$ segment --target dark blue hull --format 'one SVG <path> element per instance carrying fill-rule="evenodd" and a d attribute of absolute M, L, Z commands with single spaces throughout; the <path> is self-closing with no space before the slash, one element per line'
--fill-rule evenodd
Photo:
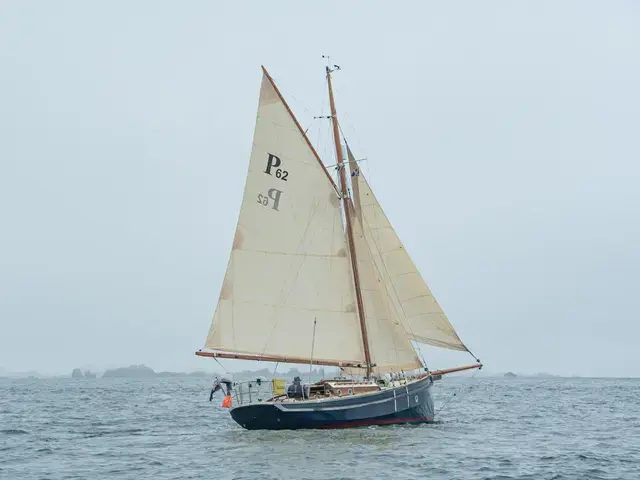
<path fill-rule="evenodd" d="M 231 417 L 243 427 L 250 430 L 266 429 L 271 430 L 293 429 L 344 428 L 372 425 L 407 423 L 422 423 L 434 421 L 434 407 L 431 393 L 432 379 L 427 377 L 408 385 L 373 393 L 316 401 L 274 402 L 266 402 L 239 406 L 231 409 Z"/>

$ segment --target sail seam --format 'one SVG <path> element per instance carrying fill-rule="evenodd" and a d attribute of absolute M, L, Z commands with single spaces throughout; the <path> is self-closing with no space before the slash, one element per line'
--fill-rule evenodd
<path fill-rule="evenodd" d="M 404 272 L 396 274 L 389 278 L 397 278 L 402 276 L 411 275 L 419 275 L 418 273 L 414 271 L 409 271 L 411 272 Z M 388 253 L 390 252 L 385 252 Z"/>
<path fill-rule="evenodd" d="M 445 342 L 440 341 L 431 339 L 428 339 L 424 337 L 416 336 L 414 339 L 416 342 L 437 347 L 451 349 L 457 351 L 468 351 L 464 345 L 458 346 L 452 346 Z"/>
<path fill-rule="evenodd" d="M 276 309 L 286 310 L 290 309 L 293 310 L 297 310 L 313 312 L 318 312 L 341 313 L 353 313 L 343 310 L 329 309 L 304 307 L 291 305 L 292 306 L 284 306 L 277 304 L 257 302 L 252 301 L 248 300 L 236 300 L 236 302 L 248 305 L 254 305 L 268 307 L 272 307 Z"/>
<path fill-rule="evenodd" d="M 283 252 L 264 250 L 250 249 L 252 250 L 244 249 L 236 249 L 239 251 L 254 253 L 268 254 L 295 257 L 301 257 L 324 258 L 337 259 L 342 257 L 338 255 L 332 254 L 310 254 L 302 253 L 294 252 L 296 253 L 287 252 Z"/>
<path fill-rule="evenodd" d="M 421 294 L 413 297 L 407 298 L 409 299 L 400 300 L 400 298 L 398 295 L 398 299 L 399 299 L 401 303 L 410 302 L 416 299 L 422 298 L 425 297 L 429 297 L 433 298 L 433 295 L 431 294 Z"/>
<path fill-rule="evenodd" d="M 409 318 L 417 318 L 421 316 L 430 316 L 434 315 L 441 316 L 446 316 L 442 313 L 434 312 L 422 312 L 415 314 L 406 317 Z"/>

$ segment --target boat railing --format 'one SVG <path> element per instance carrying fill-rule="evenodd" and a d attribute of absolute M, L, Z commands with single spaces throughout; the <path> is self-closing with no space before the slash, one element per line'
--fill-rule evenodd
<path fill-rule="evenodd" d="M 264 377 L 260 377 L 255 379 L 233 382 L 232 395 L 234 405 L 239 405 L 262 402 L 277 397 L 288 397 L 288 388 L 292 382 L 287 382 L 283 379 L 268 379 Z M 308 398 L 311 387 L 309 383 L 303 383 L 302 388 Z"/>
<path fill-rule="evenodd" d="M 233 382 L 233 399 L 235 405 L 240 405 L 261 402 L 269 399 L 280 394 L 280 390 L 286 391 L 286 387 L 283 380 L 275 379 L 271 380 L 261 377 L 255 379 Z"/>

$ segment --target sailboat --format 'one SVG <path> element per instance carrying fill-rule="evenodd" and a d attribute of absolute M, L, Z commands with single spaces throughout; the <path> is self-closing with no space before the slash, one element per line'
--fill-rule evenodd
<path fill-rule="evenodd" d="M 405 249 L 362 172 L 345 138 L 341 138 L 331 79 L 337 66 L 325 67 L 339 179 L 336 183 L 267 70 L 262 66 L 262 79 L 252 148 L 241 207 L 229 260 L 213 318 L 203 349 L 196 351 L 197 356 L 338 367 L 339 376 L 305 384 L 301 394 L 293 394 L 274 378 L 271 392 L 266 399 L 255 395 L 248 402 L 241 398 L 229 409 L 231 417 L 245 429 L 343 428 L 370 425 L 431 422 L 435 417 L 431 386 L 445 374 L 482 367 L 481 362 L 442 370 L 430 370 L 422 360 L 419 344 L 471 353 L 459 337 Z"/>

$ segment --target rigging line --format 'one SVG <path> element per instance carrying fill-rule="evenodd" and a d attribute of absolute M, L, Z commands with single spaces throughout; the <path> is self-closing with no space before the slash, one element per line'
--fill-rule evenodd
<path fill-rule="evenodd" d="M 364 213 L 361 216 L 368 229 L 373 240 L 374 246 L 386 275 L 392 288 L 398 303 L 402 311 L 402 314 L 406 321 L 402 325 L 404 330 L 404 324 L 407 324 L 408 327 L 412 336 L 415 337 L 413 330 L 406 314 L 404 307 L 391 276 L 389 273 L 383 258 L 382 253 L 378 247 L 378 243 L 380 239 L 378 234 L 378 242 L 375 241 L 374 234 Z M 424 367 L 428 369 L 422 350 L 419 347 L 417 350 Z M 384 282 L 387 293 L 390 296 L 389 290 L 386 284 L 388 282 Z M 396 306 L 393 303 L 394 311 Z M 396 314 L 401 313 L 396 310 Z M 372 246 L 368 245 L 370 250 Z M 381 205 L 379 210 L 382 210 Z M 378 203 L 376 198 L 376 203 Z"/>
<path fill-rule="evenodd" d="M 339 248 L 336 249 L 335 241 L 339 238 L 336 234 L 336 217 L 339 217 L 339 222 L 338 224 L 342 234 L 342 213 L 340 209 L 341 202 L 338 196 L 337 200 L 338 208 L 334 209 L 334 213 L 333 218 L 331 234 L 332 234 L 332 243 L 331 247 L 332 251 L 339 251 Z M 332 274 L 334 270 L 334 262 L 340 260 L 331 256 L 329 261 L 329 266 Z M 341 308 L 345 311 L 345 306 L 341 304 Z"/>
<path fill-rule="evenodd" d="M 337 159 L 337 155 L 334 148 L 332 139 L 333 135 L 332 128 L 332 122 L 325 122 L 327 135 L 324 146 L 325 146 L 324 150 L 325 154 L 324 158 L 328 157 L 332 159 Z M 329 149 L 329 153 L 327 155 L 327 149 Z"/>
<path fill-rule="evenodd" d="M 300 239 L 296 252 L 297 253 L 299 252 L 304 241 L 310 225 L 313 219 L 320 202 L 317 202 L 312 211 L 304 231 Z M 296 285 L 298 277 L 308 255 L 302 254 L 303 259 L 298 267 L 294 278 L 286 295 L 285 304 L 288 300 L 295 285 Z M 278 324 L 278 319 L 276 318 L 268 337 L 261 355 L 263 356 L 269 344 L 269 342 Z M 278 298 L 280 298 L 284 292 L 285 288 L 284 284 L 280 291 Z M 276 317 L 276 306 L 274 309 L 271 318 Z M 297 257 L 293 257 L 292 262 L 296 261 Z"/>
<path fill-rule="evenodd" d="M 347 142 L 346 137 L 346 136 L 344 132 L 340 123 L 339 121 L 338 124 L 338 125 L 340 132 L 342 135 L 346 145 Z"/>
<path fill-rule="evenodd" d="M 310 386 L 312 382 L 313 360 L 313 356 L 315 343 L 316 327 L 317 319 L 314 317 L 313 331 L 312 338 L 311 352 L 309 370 L 309 384 Z M 310 394 L 310 389 L 309 392 Z"/>
<path fill-rule="evenodd" d="M 317 122 L 318 127 L 317 150 L 321 158 L 326 160 L 327 156 L 328 140 L 331 135 L 331 126 L 330 122 Z M 321 108 L 321 117 L 324 112 L 325 107 L 324 104 Z M 326 170 L 326 162 L 323 160 L 323 164 Z M 338 187 L 337 192 L 341 193 Z M 336 184 L 337 187 L 339 185 L 339 181 Z"/>
<path fill-rule="evenodd" d="M 467 345 L 463 343 L 464 346 L 466 350 L 478 363 L 482 363 L 480 359 L 473 354 L 467 346 Z"/>
<path fill-rule="evenodd" d="M 359 146 L 364 153 L 366 151 L 365 150 L 361 141 L 360 140 L 355 128 L 355 123 L 350 120 L 350 117 L 347 110 L 344 110 L 344 112 L 341 111 L 341 115 L 345 115 L 344 116 L 347 120 L 347 124 L 350 126 L 353 131 L 354 137 Z M 334 95 L 337 93 L 339 96 L 338 90 L 334 85 Z M 344 132 L 343 135 L 344 137 Z"/>
<path fill-rule="evenodd" d="M 461 392 L 454 392 L 452 396 L 436 411 L 434 413 L 434 417 L 438 414 L 456 397 L 458 393 L 463 393 Z M 476 383 L 472 383 L 467 390 L 466 393 L 469 393 L 476 385 L 477 387 L 477 381 Z M 475 379 L 477 374 L 479 370 L 476 370 L 473 375 L 472 374 L 471 380 Z M 462 390 L 462 386 L 461 389 L 459 390 Z"/>
<path fill-rule="evenodd" d="M 372 262 L 378 277 L 383 285 L 387 297 L 385 302 L 388 317 L 387 321 L 393 325 L 402 327 L 402 332 L 407 333 L 403 325 L 395 322 L 392 316 L 394 313 L 396 319 L 399 319 L 398 312 L 394 303 L 391 298 L 387 283 L 384 279 L 381 271 L 372 255 L 371 256 Z M 403 350 L 402 345 L 398 346 L 397 339 L 394 335 L 392 338 L 396 360 L 396 365 L 400 371 L 402 371 L 400 359 L 398 351 L 399 352 Z M 371 253 L 371 247 L 365 236 L 364 240 Z M 415 352 L 415 348 L 409 340 L 409 343 Z"/>
<path fill-rule="evenodd" d="M 345 144 L 345 146 L 349 146 L 346 136 L 343 131 L 341 127 L 339 122 L 338 121 L 338 126 Z M 359 163 L 367 160 L 366 156 L 365 158 L 360 159 L 356 159 L 353 161 L 357 164 Z M 334 164 L 332 165 L 327 165 L 326 168 L 328 169 L 334 167 L 336 167 L 340 164 Z M 346 161 L 343 163 L 349 163 L 351 162 L 348 157 L 348 155 L 347 154 L 347 158 L 343 159 Z"/>
<path fill-rule="evenodd" d="M 390 318 L 391 323 L 402 326 L 405 333 L 404 323 L 409 323 L 408 325 L 412 336 L 416 336 L 415 335 L 408 320 L 401 301 L 383 258 L 382 253 L 377 246 L 380 240 L 379 237 L 376 243 L 373 232 L 364 214 L 359 216 L 363 218 L 370 235 L 373 240 L 375 250 L 394 291 L 396 297 L 402 311 L 402 314 L 406 321 L 401 324 L 397 324 Z M 363 239 L 370 252 L 372 262 L 378 277 L 382 278 L 382 273 L 375 261 L 372 249 L 370 243 L 367 239 L 365 233 L 365 225 L 361 225 L 362 229 Z M 391 308 L 395 313 L 398 319 L 399 313 L 396 308 L 395 302 L 391 301 L 391 293 L 387 285 L 387 282 L 383 281 L 384 287 L 387 294 L 387 314 L 391 315 Z M 416 349 L 413 344 L 409 342 L 413 349 L 418 355 L 422 363 L 423 367 L 428 369 L 424 354 L 420 348 Z M 403 349 L 398 347 L 395 338 L 392 338 L 396 360 L 396 366 L 400 367 L 400 362 L 398 352 Z M 345 144 L 349 149 L 346 137 L 339 122 L 337 122 L 339 129 L 342 134 Z M 349 163 L 348 158 L 345 163 Z"/>
<path fill-rule="evenodd" d="M 279 79 L 278 83 L 280 91 L 287 94 L 289 96 L 298 104 L 298 106 L 305 110 L 307 113 L 311 114 L 311 111 L 304 105 L 302 101 L 298 100 L 291 92 L 288 88 L 286 83 L 285 81 L 285 86 L 283 89 L 281 79 Z"/>
<path fill-rule="evenodd" d="M 384 325 L 385 320 L 393 325 L 402 327 L 403 332 L 406 333 L 403 325 L 394 321 L 392 315 L 392 308 L 395 313 L 397 318 L 399 318 L 396 308 L 391 298 L 385 281 L 375 259 L 369 242 L 365 232 L 365 227 L 361 222 L 360 224 L 362 231 L 362 239 L 369 252 L 369 258 L 371 261 L 373 268 L 373 272 L 378 282 L 383 284 L 387 297 L 385 302 L 388 318 L 377 318 L 377 322 L 378 326 Z M 398 346 L 396 335 L 392 335 L 392 341 L 394 349 L 397 370 L 402 371 L 400 359 L 398 351 L 399 352 L 403 350 L 402 345 Z M 378 292 L 381 296 L 385 296 L 382 291 L 378 290 Z M 415 347 L 409 342 L 415 353 Z M 391 279 L 387 273 L 387 278 Z"/>
<path fill-rule="evenodd" d="M 388 272 L 386 265 L 381 255 L 379 255 L 383 268 L 395 295 L 397 302 L 400 306 L 405 322 L 399 324 L 405 333 L 410 333 L 414 338 L 415 336 L 413 330 L 404 310 L 402 303 L 396 290 L 391 277 Z M 423 368 L 428 369 L 427 363 L 424 354 L 420 348 L 416 348 L 410 339 L 410 344 L 418 356 L 422 363 Z M 395 303 L 391 300 L 391 304 L 398 318 L 400 317 L 400 312 L 398 312 Z M 391 293 L 386 282 L 384 282 L 385 290 L 390 300 L 391 298 Z M 406 332 L 405 323 L 409 329 L 409 332 Z M 376 245 L 376 250 L 379 252 Z"/>
<path fill-rule="evenodd" d="M 335 169 L 334 168 L 333 175 L 337 182 L 338 180 L 339 182 L 339 174 L 340 176 L 339 170 Z M 340 196 L 339 199 L 341 198 L 342 192 L 340 192 Z M 343 217 L 342 219 L 343 223 L 345 221 Z M 341 211 L 342 213 L 342 210 Z"/>
<path fill-rule="evenodd" d="M 327 165 L 326 167 L 327 169 L 334 168 L 339 166 L 339 164 L 333 164 L 331 165 Z M 356 160 L 355 161 L 354 163 L 358 164 L 359 163 L 367 160 L 368 159 L 365 158 Z"/>
<path fill-rule="evenodd" d="M 286 81 L 284 89 L 281 84 L 283 83 L 279 82 L 280 88 L 279 87 L 280 92 L 284 95 L 284 93 L 294 99 L 301 108 L 305 110 L 308 114 L 312 116 L 312 120 L 306 130 L 304 130 L 305 137 L 313 124 L 315 118 L 310 110 L 299 100 L 294 96 L 286 86 Z M 320 163 L 323 164 L 321 159 L 324 158 L 324 155 L 320 156 L 319 144 L 321 143 L 319 138 L 315 147 L 316 152 L 320 158 Z M 324 99 L 321 104 L 321 112 L 324 112 L 324 107 L 327 101 L 323 94 L 320 97 Z M 325 84 L 323 79 L 322 86 L 324 92 Z M 308 138 L 307 138 L 310 144 L 314 144 Z M 318 136 L 320 133 L 320 126 L 318 130 Z M 336 184 L 336 191 L 340 192 L 339 191 Z"/>
<path fill-rule="evenodd" d="M 340 210 L 338 207 L 337 209 L 333 209 L 333 221 L 331 229 L 332 235 L 331 254 L 326 257 L 329 259 L 329 266 L 331 271 L 333 271 L 334 261 L 340 261 L 336 256 L 337 252 L 341 249 L 336 249 L 333 242 L 336 238 L 335 232 L 336 228 L 336 217 L 339 217 L 340 221 L 340 225 L 342 220 Z M 311 281 L 316 287 L 316 291 L 320 291 L 322 286 L 317 284 L 317 279 L 311 276 Z M 306 232 L 317 210 L 317 206 L 316 206 L 307 225 L 304 235 L 306 236 Z M 340 205 L 340 192 L 336 192 L 337 194 L 335 198 L 336 202 Z M 314 333 L 315 331 L 316 319 L 314 316 Z M 304 256 L 305 260 L 306 258 L 311 255 L 305 254 Z M 300 265 L 300 270 L 304 264 L 304 263 Z M 297 280 L 299 273 L 296 276 L 296 280 Z M 313 355 L 313 350 L 311 351 L 312 355 Z"/>
<path fill-rule="evenodd" d="M 314 118 L 313 118 L 310 123 L 308 127 L 304 130 L 304 135 L 307 135 L 307 133 L 313 125 L 316 119 Z"/>
<path fill-rule="evenodd" d="M 218 359 L 217 357 L 213 357 L 214 359 L 227 374 L 231 374 L 222 364 Z"/>
<path fill-rule="evenodd" d="M 322 99 L 320 106 L 320 117 L 323 117 L 327 101 L 328 101 L 324 93 L 326 88 L 325 83 L 323 79 L 322 86 L 322 92 L 320 96 Z M 318 122 L 319 126 L 318 127 L 317 150 L 320 151 L 321 135 L 322 128 L 321 125 L 325 122 Z M 324 156 L 324 150 L 323 153 Z"/>

